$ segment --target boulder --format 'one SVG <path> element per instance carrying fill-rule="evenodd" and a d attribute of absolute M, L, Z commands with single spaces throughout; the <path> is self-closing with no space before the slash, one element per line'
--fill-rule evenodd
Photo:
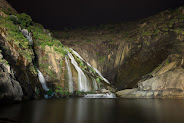
<path fill-rule="evenodd" d="M 14 75 L 11 69 L 10 70 L 10 66 L 8 65 L 6 60 L 2 59 L 2 57 L 1 57 L 0 58 L 1 58 L 0 63 L 0 103 L 10 103 L 20 101 L 22 101 L 23 94 L 22 89 L 18 81 L 15 80 Z M 0 56 L 3 56 L 2 55 L 1 53 Z"/>
<path fill-rule="evenodd" d="M 167 59 L 166 59 L 154 70 L 149 74 L 150 77 L 148 78 L 144 77 L 138 84 L 138 88 L 130 89 L 123 90 L 116 93 L 117 95 L 118 96 L 124 98 L 177 98 L 184 99 L 184 75 L 183 60 L 184 60 L 182 56 L 177 54 L 173 54 L 169 55 Z"/>
<path fill-rule="evenodd" d="M 117 96 L 124 98 L 171 98 L 180 99 L 184 99 L 184 69 L 179 67 L 173 70 L 167 72 L 163 74 L 156 76 L 152 78 L 139 83 L 138 86 L 138 88 L 131 89 L 127 89 L 120 91 L 116 92 Z"/>

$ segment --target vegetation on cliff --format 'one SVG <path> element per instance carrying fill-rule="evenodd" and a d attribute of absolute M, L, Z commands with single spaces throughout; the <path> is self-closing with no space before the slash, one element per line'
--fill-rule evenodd
<path fill-rule="evenodd" d="M 16 45 L 17 48 L 19 53 L 23 56 L 30 62 L 34 59 L 34 55 L 32 49 L 29 45 L 29 43 L 22 33 L 19 31 L 19 27 L 18 26 L 20 25 L 15 25 L 8 16 L 8 17 L 3 18 L 2 16 L 1 19 L 0 24 L 1 32 L 4 32 L 6 36 L 6 39 L 10 44 L 14 45 L 12 44 Z"/>
<path fill-rule="evenodd" d="M 46 78 L 46 80 L 49 84 L 50 89 L 47 93 L 50 97 L 54 91 L 58 95 L 70 95 L 68 88 L 65 59 L 68 58 L 67 53 L 68 51 L 72 53 L 79 66 L 86 75 L 88 80 L 93 84 L 93 79 L 97 81 L 99 86 L 100 87 L 104 81 L 95 71 L 91 66 L 89 66 L 82 60 L 77 56 L 68 48 L 63 46 L 61 42 L 55 38 L 52 37 L 50 31 L 46 29 L 41 25 L 37 23 L 33 22 L 30 16 L 24 13 L 20 14 L 12 12 L 7 12 L 2 9 L 1 8 L 0 13 L 4 13 L 5 17 L 0 14 L 0 32 L 2 39 L 2 46 L 4 46 L 0 48 L 4 51 L 4 54 L 8 54 L 8 60 L 11 61 L 11 65 L 14 65 L 18 74 L 16 75 L 19 79 L 25 95 L 23 96 L 28 96 L 25 98 L 38 98 L 43 95 L 43 91 L 40 87 L 42 86 L 38 83 L 37 74 L 37 69 L 40 69 Z M 76 73 L 74 73 L 75 81 L 76 81 L 74 85 L 76 90 L 78 90 L 78 85 L 77 80 Z M 31 37 L 33 44 L 28 40 L 24 33 Z M 79 95 L 84 92 L 77 91 L 75 95 Z M 18 68 L 22 69 L 24 71 L 18 71 Z M 91 89 L 94 89 L 91 83 Z M 23 82 L 25 80 L 28 82 Z M 72 72 L 76 72 L 75 70 Z M 13 62 L 14 59 L 14 64 Z M 91 93 L 93 92 L 88 92 Z"/>

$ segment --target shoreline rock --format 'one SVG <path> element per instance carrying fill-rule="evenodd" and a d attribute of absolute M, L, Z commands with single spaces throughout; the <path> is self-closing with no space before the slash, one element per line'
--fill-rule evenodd
<path fill-rule="evenodd" d="M 138 84 L 138 88 L 131 89 L 127 89 L 120 91 L 119 91 L 115 94 L 119 97 L 124 98 L 165 98 L 180 99 L 184 99 L 184 69 L 179 67 L 173 70 L 171 70 L 163 74 L 153 77 Z"/>

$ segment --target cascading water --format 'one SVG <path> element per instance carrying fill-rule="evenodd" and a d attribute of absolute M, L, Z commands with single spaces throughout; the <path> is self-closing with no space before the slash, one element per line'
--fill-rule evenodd
<path fill-rule="evenodd" d="M 86 62 L 88 66 L 92 67 L 95 71 L 106 83 L 110 84 L 110 83 L 107 79 L 103 77 L 101 73 L 95 68 L 94 68 L 87 62 Z M 79 58 L 83 61 L 85 62 L 83 58 L 75 51 L 71 48 L 69 49 Z"/>
<path fill-rule="evenodd" d="M 42 84 L 42 88 L 46 91 L 50 91 L 49 90 L 46 84 L 45 79 L 42 73 L 37 69 L 38 73 L 38 77 L 41 84 Z"/>
<path fill-rule="evenodd" d="M 75 51 L 71 48 L 70 49 L 72 52 L 73 53 L 79 58 L 83 61 L 85 60 Z"/>
<path fill-rule="evenodd" d="M 84 91 L 85 92 L 90 91 L 88 84 L 88 83 L 87 79 L 84 73 L 78 65 L 78 64 L 75 60 L 71 53 L 68 51 L 68 55 L 71 61 L 71 62 L 77 71 L 78 73 L 78 81 L 79 87 L 78 85 L 79 91 Z"/>
<path fill-rule="evenodd" d="M 69 60 L 66 56 L 65 59 L 65 60 L 68 73 L 68 82 L 69 92 L 72 93 L 73 93 L 73 85 L 72 74 Z"/>

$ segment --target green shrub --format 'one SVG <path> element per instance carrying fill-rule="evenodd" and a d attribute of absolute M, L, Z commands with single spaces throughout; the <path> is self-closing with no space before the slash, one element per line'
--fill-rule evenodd
<path fill-rule="evenodd" d="M 80 91 L 76 91 L 76 95 L 81 95 L 83 93 Z"/>
<path fill-rule="evenodd" d="M 61 95 L 69 95 L 70 93 L 62 88 L 61 86 L 57 86 L 55 92 L 60 94 Z"/>
<path fill-rule="evenodd" d="M 25 13 L 20 13 L 22 14 L 17 14 L 18 20 L 18 21 L 21 25 L 22 28 L 24 28 L 28 27 L 33 24 L 31 17 Z"/>
<path fill-rule="evenodd" d="M 54 93 L 52 89 L 49 89 L 49 91 L 47 93 L 48 96 L 50 96 Z"/>
<path fill-rule="evenodd" d="M 18 18 L 14 15 L 10 15 L 9 18 L 9 20 L 13 22 L 14 24 L 18 24 Z"/>
<path fill-rule="evenodd" d="M 43 30 L 44 28 L 41 24 L 37 23 L 34 23 L 34 26 L 37 27 L 38 27 L 38 28 Z"/>

